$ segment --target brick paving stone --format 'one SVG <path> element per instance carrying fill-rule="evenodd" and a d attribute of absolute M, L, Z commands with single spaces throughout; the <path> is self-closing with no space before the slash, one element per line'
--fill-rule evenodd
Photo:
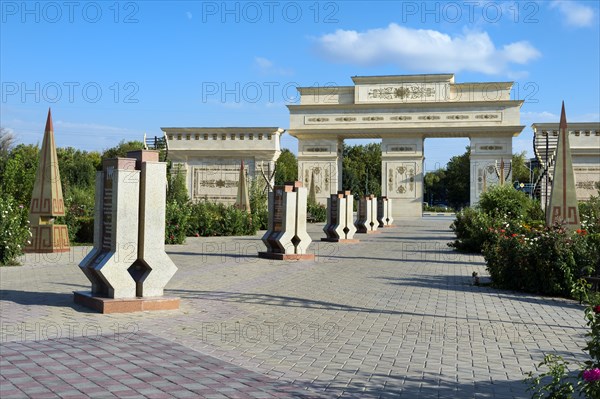
<path fill-rule="evenodd" d="M 231 397 L 293 397 L 294 389 L 309 396 L 373 398 L 385 397 L 455 397 L 526 397 L 522 373 L 533 370 L 547 352 L 559 351 L 569 360 L 581 360 L 586 329 L 581 307 L 575 302 L 557 298 L 547 298 L 471 285 L 471 273 L 476 270 L 484 281 L 487 276 L 482 256 L 453 253 L 445 244 L 453 239 L 448 219 L 399 219 L 396 228 L 384 229 L 380 235 L 362 236 L 359 245 L 320 244 L 322 224 L 308 225 L 314 242 L 309 249 L 317 254 L 315 262 L 276 262 L 253 257 L 260 244 L 260 233 L 252 237 L 189 238 L 186 245 L 166 247 L 179 270 L 166 288 L 166 294 L 181 297 L 181 310 L 102 315 L 87 310 L 73 303 L 72 290 L 88 289 L 89 283 L 76 265 L 91 248 L 78 246 L 62 256 L 25 255 L 22 267 L 0 268 L 0 365 L 0 393 L 9 392 L 9 397 L 24 397 L 19 385 L 35 382 L 59 394 L 81 397 L 82 392 L 66 383 L 83 384 L 90 382 L 105 390 L 123 388 L 123 393 L 147 391 L 147 397 L 172 397 L 168 390 L 216 395 L 224 395 L 219 389 L 233 387 L 237 392 L 225 392 Z M 81 385 L 84 395 L 100 394 Z M 190 384 L 203 386 L 195 391 Z"/>

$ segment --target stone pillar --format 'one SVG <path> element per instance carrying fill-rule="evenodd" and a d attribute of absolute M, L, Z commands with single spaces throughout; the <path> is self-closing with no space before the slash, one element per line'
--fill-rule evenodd
<path fill-rule="evenodd" d="M 379 233 L 377 230 L 379 224 L 377 220 L 377 198 L 372 195 L 367 196 L 359 198 L 358 214 L 356 223 L 357 233 L 362 233 L 366 234 Z"/>
<path fill-rule="evenodd" d="M 307 196 L 307 190 L 303 187 L 301 181 L 274 187 L 274 191 L 269 193 L 269 219 L 268 229 L 262 239 L 268 251 L 258 253 L 259 257 L 280 260 L 309 260 L 314 259 L 314 254 L 308 254 L 307 250 L 312 240 L 306 230 Z"/>
<path fill-rule="evenodd" d="M 392 204 L 392 200 L 386 197 L 378 197 L 377 200 L 377 221 L 379 222 L 378 227 L 393 227 L 393 222 L 394 220 L 392 216 L 393 211 Z"/>
<path fill-rule="evenodd" d="M 146 151 L 142 150 L 128 153 L 129 158 L 119 158 L 104 160 L 102 172 L 97 172 L 94 231 L 94 249 L 80 262 L 79 267 L 92 283 L 92 292 L 75 292 L 75 302 L 105 313 L 117 313 L 148 310 L 166 310 L 179 308 L 179 299 L 162 297 L 165 286 L 175 273 L 177 269 L 164 250 L 166 183 L 166 164 L 158 161 L 158 151 Z"/>
<path fill-rule="evenodd" d="M 138 252 L 139 202 L 140 176 L 140 171 L 135 169 L 135 159 L 125 158 L 116 158 L 103 161 L 103 171 L 98 173 L 96 187 L 101 187 L 102 191 L 96 192 L 95 227 L 95 232 L 100 232 L 99 237 L 94 238 L 95 247 L 78 265 L 92 283 L 92 296 L 119 299 L 136 297 L 136 283 L 127 270 L 137 258 Z"/>
<path fill-rule="evenodd" d="M 392 199 L 394 203 L 392 218 L 405 217 L 421 217 L 422 213 L 423 193 L 423 136 L 403 138 L 382 138 L 382 196 Z"/>
<path fill-rule="evenodd" d="M 481 137 L 471 137 L 470 148 L 471 148 L 470 163 L 470 207 L 478 203 L 480 195 L 487 189 L 492 186 L 499 184 L 500 177 L 503 176 L 506 184 L 512 184 L 511 169 L 510 167 L 512 159 L 512 136 L 485 136 Z M 504 165 L 504 171 L 499 170 L 502 162 Z"/>
<path fill-rule="evenodd" d="M 327 207 L 328 216 L 327 223 L 323 229 L 327 237 L 322 239 L 322 241 L 334 242 L 355 243 L 360 241 L 353 239 L 356 229 L 353 218 L 353 195 L 348 191 L 338 191 L 338 194 L 332 194 L 328 200 Z"/>
<path fill-rule="evenodd" d="M 304 187 L 310 187 L 311 179 L 314 176 L 317 203 L 326 204 L 330 194 L 334 194 L 341 189 L 342 179 L 341 177 L 342 141 L 337 139 L 319 140 L 311 140 L 299 139 L 298 146 L 298 179 L 302 182 Z"/>

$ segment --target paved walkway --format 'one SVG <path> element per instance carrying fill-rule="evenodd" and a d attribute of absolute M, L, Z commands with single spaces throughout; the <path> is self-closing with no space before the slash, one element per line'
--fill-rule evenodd
<path fill-rule="evenodd" d="M 398 221 L 399 226 L 375 235 L 360 235 L 361 243 L 349 245 L 315 242 L 310 246 L 317 256 L 315 262 L 281 262 L 258 259 L 255 254 L 263 248 L 258 237 L 190 238 L 185 246 L 168 246 L 168 252 L 180 269 L 168 286 L 167 295 L 182 297 L 181 310 L 130 314 L 99 315 L 73 304 L 72 291 L 90 288 L 77 265 L 90 247 L 75 247 L 70 254 L 52 256 L 28 255 L 23 267 L 0 268 L 1 360 L 0 397 L 111 397 L 176 397 L 263 398 L 280 397 L 369 398 L 502 398 L 527 397 L 521 379 L 549 352 L 580 359 L 586 331 L 580 305 L 571 301 L 533 296 L 471 285 L 471 272 L 486 276 L 482 257 L 454 254 L 445 244 L 452 239 L 448 217 Z M 309 231 L 314 240 L 322 237 L 321 225 L 310 225 Z"/>

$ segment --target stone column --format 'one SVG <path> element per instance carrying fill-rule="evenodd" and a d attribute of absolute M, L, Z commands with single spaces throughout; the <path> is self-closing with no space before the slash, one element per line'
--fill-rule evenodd
<path fill-rule="evenodd" d="M 313 140 L 299 139 L 298 146 L 298 179 L 302 182 L 304 187 L 310 187 L 311 179 L 314 176 L 317 203 L 326 204 L 330 194 L 334 194 L 341 189 L 342 180 L 341 176 L 342 142 L 336 138 L 335 139 Z"/>
<path fill-rule="evenodd" d="M 392 199 L 395 205 L 393 209 L 392 218 L 407 217 L 421 217 L 422 213 L 423 193 L 423 136 L 392 138 L 383 138 L 382 143 L 382 196 Z"/>
<path fill-rule="evenodd" d="M 78 265 L 92 283 L 92 292 L 75 292 L 75 302 L 105 313 L 117 313 L 150 310 L 160 310 L 175 309 L 179 308 L 179 299 L 162 297 L 164 288 L 176 271 L 176 267 L 164 250 L 166 183 L 166 163 L 158 161 L 158 151 L 141 150 L 129 152 L 126 157 L 103 160 L 103 170 L 97 173 L 94 231 L 94 248 Z"/>
<path fill-rule="evenodd" d="M 359 201 L 358 214 L 357 220 L 355 224 L 357 229 L 357 233 L 362 233 L 366 234 L 379 233 L 377 230 L 379 224 L 377 220 L 377 198 L 372 195 L 360 197 Z"/>
<path fill-rule="evenodd" d="M 267 248 L 267 252 L 259 252 L 259 257 L 280 260 L 305 260 L 314 259 L 314 254 L 308 254 L 307 250 L 312 240 L 306 230 L 307 196 L 307 190 L 303 187 L 301 182 L 295 182 L 275 187 L 273 192 L 269 193 L 269 221 L 268 230 L 261 239 Z"/>
<path fill-rule="evenodd" d="M 350 191 L 340 191 L 336 194 L 332 194 L 328 200 L 327 207 L 328 216 L 327 217 L 327 223 L 323 229 L 327 237 L 321 240 L 323 241 L 334 242 L 357 243 L 359 240 L 352 239 L 357 229 L 354 225 L 353 216 L 353 195 L 350 194 Z"/>
<path fill-rule="evenodd" d="M 392 200 L 386 197 L 381 197 L 377 199 L 377 219 L 379 227 L 393 227 L 393 220 L 392 214 L 393 210 L 392 205 Z"/>
<path fill-rule="evenodd" d="M 510 167 L 512 159 L 512 136 L 481 136 L 476 137 L 471 137 L 470 148 L 471 148 L 470 165 L 470 206 L 476 205 L 479 200 L 480 195 L 487 189 L 492 186 L 499 184 L 500 177 L 503 176 L 506 184 L 512 184 L 512 180 Z M 500 164 L 504 162 L 504 173 L 500 169 Z"/>

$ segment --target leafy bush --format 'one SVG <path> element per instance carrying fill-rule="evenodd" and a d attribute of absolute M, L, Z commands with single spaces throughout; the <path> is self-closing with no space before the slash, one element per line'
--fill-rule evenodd
<path fill-rule="evenodd" d="M 31 237 L 31 233 L 29 225 L 27 208 L 22 205 L 18 205 L 12 197 L 8 196 L 0 198 L 0 265 L 17 265 L 17 257 L 23 254 L 23 247 L 28 244 Z"/>
<path fill-rule="evenodd" d="M 191 214 L 190 219 L 187 229 L 188 236 L 211 236 L 254 235 L 258 229 L 253 221 L 252 215 L 243 210 L 238 209 L 231 205 L 227 206 L 223 204 L 219 204 L 206 201 L 203 201 L 190 205 Z"/>
<path fill-rule="evenodd" d="M 186 232 L 190 217 L 190 212 L 191 208 L 188 206 L 183 206 L 175 201 L 171 200 L 166 202 L 165 231 L 165 244 L 184 244 L 186 237 Z"/>
<path fill-rule="evenodd" d="M 76 233 L 74 242 L 79 243 L 92 243 L 94 240 L 94 217 L 84 216 L 80 217 L 77 217 L 75 222 L 78 228 Z"/>
<path fill-rule="evenodd" d="M 500 226 L 499 222 L 494 221 L 492 217 L 474 208 L 466 208 L 456 214 L 456 218 L 450 227 L 454 232 L 457 239 L 448 245 L 462 252 L 471 252 L 475 253 L 480 252 L 484 243 L 492 239 L 493 235 L 489 229 Z"/>
<path fill-rule="evenodd" d="M 260 184 L 258 180 L 254 179 L 250 186 L 250 202 L 252 217 L 252 222 L 257 230 L 266 230 L 268 226 L 268 199 L 264 184 Z"/>
<path fill-rule="evenodd" d="M 325 222 L 327 219 L 327 210 L 326 206 L 312 201 L 307 202 L 307 217 L 308 215 L 312 216 L 312 221 L 319 223 L 320 222 Z"/>
<path fill-rule="evenodd" d="M 600 233 L 600 190 L 597 196 L 592 196 L 589 201 L 579 203 L 579 209 L 581 224 L 582 229 L 586 229 L 590 234 L 595 234 Z"/>
<path fill-rule="evenodd" d="M 456 214 L 456 219 L 450 226 L 457 238 L 450 246 L 462 252 L 482 252 L 484 244 L 492 239 L 491 229 L 508 228 L 517 230 L 510 232 L 517 232 L 519 226 L 523 224 L 538 224 L 536 222 L 545 218 L 538 202 L 531 199 L 524 193 L 516 190 L 510 185 L 492 187 L 481 195 L 478 205 L 472 208 L 466 208 Z"/>
<path fill-rule="evenodd" d="M 600 253 L 594 242 L 595 237 L 584 234 L 583 230 L 573 233 L 557 225 L 552 227 L 544 227 L 532 228 L 525 226 L 513 229 L 521 232 L 510 232 L 503 229 L 491 229 L 496 238 L 485 244 L 483 252 L 487 264 L 487 268 L 495 285 L 503 288 L 520 290 L 540 294 L 569 296 L 573 285 L 577 279 L 587 274 L 589 270 L 594 268 Z"/>
<path fill-rule="evenodd" d="M 90 187 L 72 187 L 66 190 L 64 198 L 65 204 L 66 214 L 64 218 L 58 218 L 56 221 L 57 224 L 66 224 L 68 229 L 70 243 L 89 243 L 93 242 L 93 224 L 95 201 L 95 186 Z M 90 219 L 92 225 L 90 234 L 89 227 Z M 89 230 L 79 233 L 82 228 Z M 87 226 L 82 226 L 83 223 Z"/>

